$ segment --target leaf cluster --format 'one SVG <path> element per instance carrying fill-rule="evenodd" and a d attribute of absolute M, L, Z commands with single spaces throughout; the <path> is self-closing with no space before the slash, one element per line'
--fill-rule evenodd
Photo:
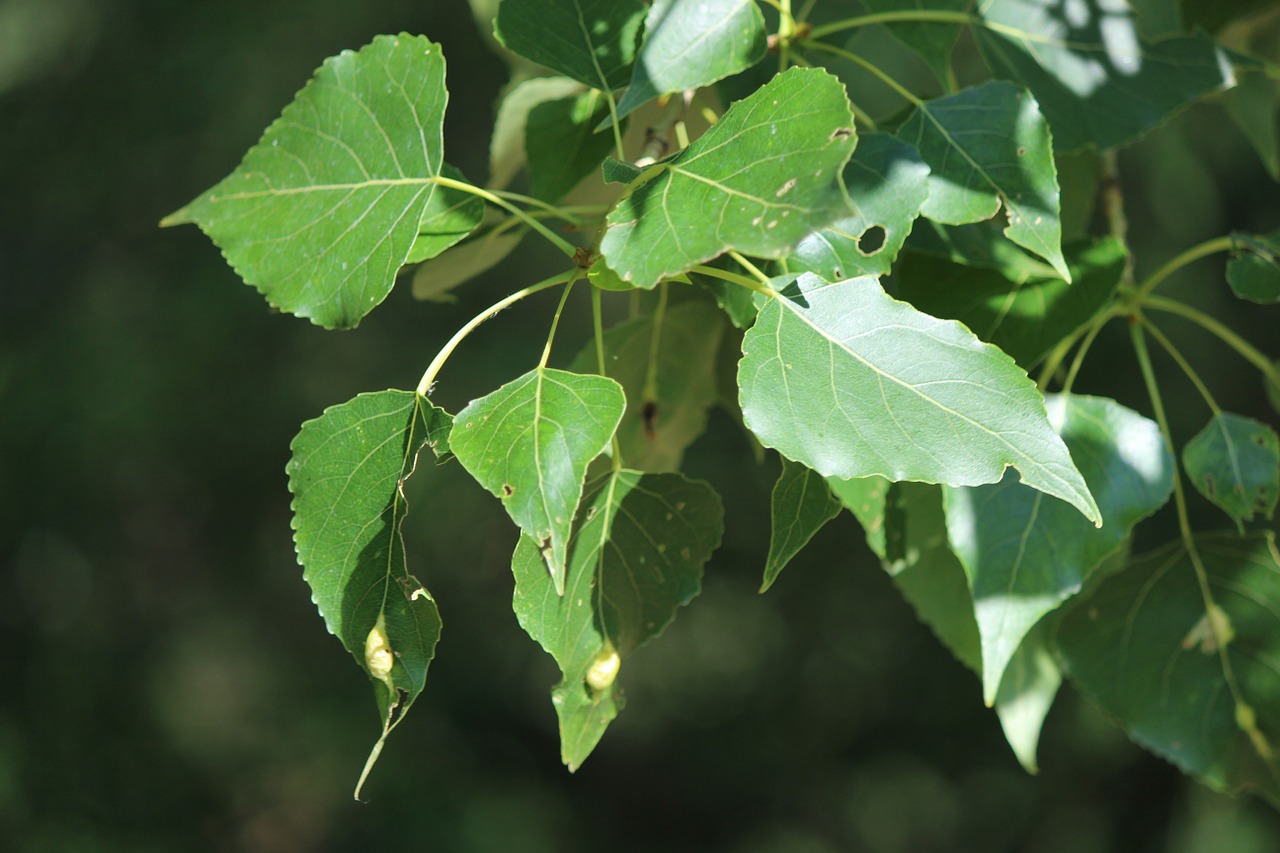
<path fill-rule="evenodd" d="M 1202 311 L 1156 291 L 1173 271 L 1214 252 L 1230 253 L 1223 284 L 1243 300 L 1280 302 L 1280 236 L 1234 233 L 1185 249 L 1143 281 L 1133 280 L 1115 152 L 1207 97 L 1277 112 L 1278 57 L 1250 53 L 1248 17 L 1215 40 L 1189 12 L 1184 31 L 1151 40 L 1123 0 L 1064 5 L 1053 0 L 865 0 L 854 17 L 840 4 L 703 0 L 503 0 L 492 32 L 518 62 L 496 115 L 488 183 L 473 182 L 444 162 L 445 62 L 442 47 L 419 35 L 384 36 L 327 60 L 228 177 L 164 221 L 197 224 L 273 306 L 328 328 L 355 327 L 407 273 L 417 297 L 440 302 L 536 234 L 565 255 L 554 275 L 521 285 L 457 329 L 413 389 L 363 394 L 302 425 L 289 467 L 298 557 L 320 613 L 374 684 L 386 737 L 421 693 L 442 627 L 434 600 L 409 567 L 401 540 L 407 478 L 453 459 L 499 501 L 523 535 L 512 558 L 514 610 L 521 626 L 556 660 L 563 677 L 552 693 L 566 765 L 579 767 L 622 707 L 627 662 L 693 599 L 723 532 L 724 512 L 713 486 L 680 474 L 683 452 L 704 433 L 710 408 L 723 406 L 782 467 L 771 501 L 772 547 L 761 558 L 763 592 L 824 524 L 848 508 L 865 530 L 868 544 L 926 624 L 978 676 L 1020 762 L 1034 772 L 1039 730 L 1065 676 L 1140 742 L 1215 788 L 1280 796 L 1280 559 L 1268 527 L 1280 489 L 1280 447 L 1272 425 L 1224 410 L 1155 318 L 1179 314 L 1225 342 L 1275 390 L 1280 377 L 1272 358 Z M 451 415 L 430 401 L 440 372 L 459 346 L 496 312 L 546 290 L 560 293 L 540 362 Z M 1093 341 L 1114 320 L 1127 327 L 1148 413 L 1073 388 Z M 1155 341 L 1199 391 L 1210 420 L 1182 449 L 1170 429 L 1148 342 Z M 857 33 L 878 27 L 933 71 L 937 85 L 914 91 L 859 53 Z M 548 367 L 561 315 L 575 292 L 591 300 L 594 340 L 563 369 Z M 1134 527 L 1169 504 L 1181 536 L 1152 555 L 1129 558 Z M 990 74 L 961 86 L 951 56 L 962 29 L 973 38 Z M 1235 521 L 1236 533 L 1193 531 L 1187 505 L 1197 492 Z M 848 84 L 854 75 L 879 81 L 901 108 L 872 116 Z M 1278 140 L 1247 117 L 1240 127 L 1275 173 Z M 1064 197 L 1104 208 L 1094 229 L 1064 216 Z"/>

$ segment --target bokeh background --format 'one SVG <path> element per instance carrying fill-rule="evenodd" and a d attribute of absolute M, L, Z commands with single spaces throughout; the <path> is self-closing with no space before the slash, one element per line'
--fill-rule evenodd
<path fill-rule="evenodd" d="M 516 533 L 496 503 L 452 465 L 415 479 L 407 533 L 412 567 L 438 597 L 446 629 L 424 694 L 390 742 L 359 805 L 350 792 L 379 727 L 370 685 L 315 613 L 292 552 L 284 468 L 298 423 L 363 390 L 412 387 L 446 335 L 499 294 L 536 279 L 537 249 L 461 290 L 457 305 L 415 303 L 401 287 L 354 332 L 330 333 L 268 310 L 194 228 L 160 231 L 156 222 L 226 174 L 324 57 L 388 31 L 422 32 L 443 43 L 449 63 L 448 161 L 483 180 L 494 106 L 507 69 L 487 48 L 464 2 L 298 0 L 0 0 L 0 849 L 8 851 L 343 851 L 381 848 L 462 851 L 694 850 L 705 851 L 1272 851 L 1280 848 L 1280 815 L 1259 801 L 1214 795 L 1142 751 L 1068 688 L 1048 719 L 1038 777 L 1020 770 L 974 680 L 916 621 L 846 515 L 826 528 L 765 597 L 757 594 L 775 460 L 755 464 L 736 426 L 718 413 L 686 466 L 726 495 L 728 530 L 699 597 L 660 641 L 627 664 L 628 706 L 585 767 L 572 776 L 560 766 L 549 688 L 559 677 L 553 663 L 518 627 L 510 609 L 509 557 Z M 1195 107 L 1120 157 L 1139 274 L 1196 241 L 1236 228 L 1266 232 L 1280 226 L 1280 194 L 1216 103 Z M 452 410 L 521 372 L 537 358 L 552 306 L 532 301 L 468 341 L 441 378 L 440 401 Z M 1275 422 L 1254 373 L 1201 334 L 1168 323 L 1228 408 Z M 1222 259 L 1197 263 L 1169 285 L 1276 353 L 1276 313 L 1234 303 L 1221 280 Z M 1120 332 L 1103 335 L 1077 386 L 1148 410 Z M 1173 378 L 1166 390 L 1182 440 L 1208 418 L 1190 387 Z M 1139 550 L 1170 536 L 1167 513 L 1142 529 Z M 921 70 L 885 45 L 883 62 L 910 79 Z M 576 348 L 572 321 L 559 353 L 566 362 Z M 886 36 L 872 31 L 862 49 L 876 52 Z M 1197 504 L 1203 527 L 1225 521 Z"/>

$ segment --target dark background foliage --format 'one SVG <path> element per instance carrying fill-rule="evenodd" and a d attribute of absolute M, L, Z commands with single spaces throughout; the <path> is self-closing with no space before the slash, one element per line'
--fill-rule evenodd
<path fill-rule="evenodd" d="M 143 0 L 0 0 L 0 678 L 0 848 L 19 851 L 340 851 L 388 846 L 450 850 L 1014 851 L 1272 851 L 1280 817 L 1258 801 L 1213 795 L 1139 749 L 1068 689 L 1049 718 L 1038 778 L 1019 769 L 974 679 L 918 624 L 846 517 L 827 528 L 766 597 L 757 596 L 774 462 L 756 465 L 734 424 L 717 415 L 686 466 L 728 496 L 727 539 L 709 567 L 703 595 L 623 675 L 630 705 L 576 776 L 561 768 L 549 692 L 556 667 L 519 629 L 510 610 L 509 556 L 516 534 L 496 503 L 451 466 L 416 480 L 408 531 L 412 566 L 439 598 L 446 629 L 425 693 L 390 743 L 360 806 L 349 794 L 378 726 L 369 685 L 316 616 L 293 556 L 283 468 L 299 422 L 363 390 L 411 386 L 450 331 L 510 286 L 532 281 L 527 253 L 462 291 L 459 305 L 416 304 L 402 287 L 354 333 L 329 333 L 267 310 L 194 228 L 160 232 L 156 221 L 226 174 L 324 57 L 399 29 L 427 34 L 445 45 L 452 98 L 446 126 L 447 159 L 478 180 L 486 171 L 489 126 L 506 69 L 486 49 L 464 4 L 320 0 L 181 4 Z M 1280 194 L 1214 103 L 1197 106 L 1121 157 L 1139 274 L 1198 240 L 1235 228 L 1263 231 L 1280 226 Z M 528 368 L 542 342 L 551 306 L 533 302 L 468 343 L 441 383 L 440 401 L 454 409 Z M 1270 420 L 1255 374 L 1202 338 L 1171 325 L 1230 409 Z M 1193 266 L 1171 284 L 1274 350 L 1275 314 L 1233 305 L 1214 259 Z M 1121 334 L 1104 336 L 1077 386 L 1148 410 Z M 1189 387 L 1170 381 L 1175 432 L 1185 441 L 1207 417 Z M 1163 515 L 1141 533 L 1139 550 L 1170 535 Z M 1225 522 L 1199 504 L 1201 527 Z"/>

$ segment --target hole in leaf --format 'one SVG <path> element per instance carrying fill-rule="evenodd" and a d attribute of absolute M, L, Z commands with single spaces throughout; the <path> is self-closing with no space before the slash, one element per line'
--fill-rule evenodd
<path fill-rule="evenodd" d="M 858 240 L 858 251 L 867 257 L 873 255 L 883 248 L 886 237 L 886 230 L 881 225 L 874 225 L 864 231 Z"/>

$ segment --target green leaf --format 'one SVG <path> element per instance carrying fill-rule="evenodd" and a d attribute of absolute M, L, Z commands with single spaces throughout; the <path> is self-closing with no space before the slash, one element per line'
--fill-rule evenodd
<path fill-rule="evenodd" d="M 650 472 L 678 470 L 685 449 L 705 431 L 709 409 L 716 401 L 716 359 L 726 322 L 714 305 L 704 301 L 689 300 L 667 307 L 660 315 L 656 312 L 619 324 L 604 332 L 606 375 L 620 383 L 626 395 L 627 408 L 616 434 L 625 467 Z M 587 344 L 570 367 L 584 373 L 597 369 L 595 342 Z"/>
<path fill-rule="evenodd" d="M 1085 578 L 1109 555 L 1123 546 L 1134 526 L 1165 504 L 1172 490 L 1174 462 L 1155 423 L 1107 398 L 1054 395 L 1047 400 L 1048 415 L 1062 436 L 1099 507 L 1104 524 L 1097 529 L 1064 504 L 1045 500 L 1043 495 L 1026 489 L 1008 476 L 1000 484 L 962 489 L 944 489 L 948 537 L 969 578 L 982 645 L 984 699 L 992 705 L 1010 660 L 1029 630 L 1044 616 L 1080 590 Z"/>
<path fill-rule="evenodd" d="M 1280 302 L 1280 230 L 1266 236 L 1233 233 L 1234 253 L 1227 266 L 1226 277 L 1233 292 L 1239 298 L 1262 304 L 1272 304 Z"/>
<path fill-rule="evenodd" d="M 618 105 L 618 116 L 624 116 L 654 97 L 702 87 L 750 67 L 764 57 L 766 49 L 766 31 L 764 17 L 754 0 L 655 0 L 646 17 L 644 44 L 635 63 L 629 86 Z"/>
<path fill-rule="evenodd" d="M 977 41 L 994 75 L 1018 81 L 1032 90 L 1053 131 L 1055 147 L 1068 152 L 1090 144 L 1104 150 L 1132 141 L 1182 107 L 1233 83 L 1230 66 L 1222 50 L 1203 34 L 1176 36 L 1150 42 L 1141 39 L 1134 15 L 1126 0 L 1099 0 L 1066 6 L 1059 0 L 1003 0 L 981 4 L 982 26 L 974 26 Z"/>
<path fill-rule="evenodd" d="M 827 479 L 832 491 L 862 524 L 872 548 L 881 558 L 883 566 L 919 618 L 960 662 L 977 673 L 981 666 L 980 643 L 969 587 L 964 570 L 948 545 L 940 489 L 936 486 L 908 482 L 891 484 L 881 478 L 874 477 L 852 480 Z"/>
<path fill-rule="evenodd" d="M 1280 180 L 1280 82 L 1260 72 L 1253 71 L 1240 73 L 1237 86 L 1229 90 L 1225 97 L 1225 105 L 1231 117 L 1257 153 L 1273 179 Z"/>
<path fill-rule="evenodd" d="M 583 92 L 583 84 L 567 77 L 537 77 L 520 82 L 503 95 L 499 104 L 490 145 L 490 187 L 497 189 L 505 188 L 527 163 L 526 144 L 526 130 L 529 114 L 539 104 L 579 95 Z"/>
<path fill-rule="evenodd" d="M 358 52 L 345 52 L 327 60 L 230 176 L 166 219 L 161 225 L 195 222 L 216 243 L 243 280 L 259 289 L 272 305 L 326 327 L 351 328 L 387 296 L 420 231 L 423 218 L 439 188 L 434 179 L 442 170 L 442 126 L 446 101 L 445 64 L 441 49 L 423 37 L 380 36 Z"/>
<path fill-rule="evenodd" d="M 440 186 L 431 196 L 423 215 L 418 234 L 405 260 L 406 264 L 419 263 L 437 256 L 464 239 L 480 225 L 484 216 L 484 206 L 482 200 L 473 194 L 450 187 Z M 444 163 L 440 174 L 451 179 L 465 182 L 463 175 L 455 168 Z"/>
<path fill-rule="evenodd" d="M 805 466 L 782 457 L 782 469 L 771 495 L 771 541 L 760 592 L 764 592 L 772 585 L 781 571 L 803 548 L 822 527 L 840 512 L 842 505 L 832 494 L 823 477 Z"/>
<path fill-rule="evenodd" d="M 1229 515 L 1243 534 L 1243 521 L 1252 521 L 1256 513 L 1272 519 L 1280 487 L 1280 440 L 1270 427 L 1253 419 L 1218 411 L 1205 428 L 1186 444 L 1183 451 L 1183 464 L 1189 478 L 1201 494 Z"/>
<path fill-rule="evenodd" d="M 1023 639 L 1010 661 L 1001 681 L 995 702 L 995 708 L 1007 740 L 1024 769 L 1033 774 L 1038 772 L 1036 753 L 1043 724 L 1061 685 L 1062 672 L 1054 652 L 1050 623 L 1048 619 L 1039 621 Z"/>
<path fill-rule="evenodd" d="M 461 464 L 485 488 L 501 500 L 510 516 L 541 550 L 556 591 L 563 593 L 568 542 L 588 464 L 607 449 L 625 409 L 623 390 L 616 382 L 608 378 L 539 367 L 466 406 L 456 417 L 449 444 Z"/>
<path fill-rule="evenodd" d="M 894 21 L 883 25 L 899 41 L 920 55 L 941 82 L 950 79 L 949 64 L 951 53 L 962 27 L 958 24 L 928 22 Z M 862 0 L 862 4 L 872 13 L 911 11 L 930 11 L 967 12 L 973 0 Z"/>
<path fill-rule="evenodd" d="M 1068 244 L 1063 250 L 1074 282 L 1069 285 L 1058 276 L 1010 279 L 995 270 L 959 265 L 932 256 L 908 252 L 894 269 L 899 296 L 927 314 L 964 323 L 981 339 L 998 346 L 1028 370 L 1035 365 L 1061 340 L 1089 321 L 1108 301 L 1123 276 L 1128 256 L 1121 242 L 1112 238 Z"/>
<path fill-rule="evenodd" d="M 823 70 L 795 68 L 779 75 L 749 97 L 733 105 L 704 135 L 656 170 L 656 175 L 619 202 L 609 215 L 601 249 L 609 265 L 626 281 L 644 289 L 732 248 L 760 257 L 780 257 L 811 231 L 839 217 L 845 204 L 837 179 L 854 146 L 853 116 L 842 83 Z M 744 169 L 743 152 L 750 152 L 751 166 Z"/>
<path fill-rule="evenodd" d="M 388 733 L 398 724 L 422 690 L 442 627 L 434 599 L 408 570 L 400 531 L 407 508 L 401 486 L 415 468 L 419 450 L 447 430 L 448 415 L 413 392 L 391 391 L 360 395 L 304 424 L 292 444 L 292 456 L 287 469 L 291 491 L 296 550 L 315 603 L 330 632 L 337 636 L 373 680 L 384 730 L 366 769 L 366 774 Z"/>
<path fill-rule="evenodd" d="M 606 156 L 601 167 L 603 180 L 608 184 L 618 183 L 627 185 L 643 175 L 643 170 L 629 163 L 622 162 L 611 156 Z"/>
<path fill-rule="evenodd" d="M 1228 533 L 1195 538 L 1215 605 L 1210 617 L 1193 564 L 1182 542 L 1176 542 L 1134 562 L 1064 614 L 1056 638 L 1069 678 L 1122 725 L 1133 739 L 1219 791 L 1253 790 L 1280 806 L 1280 770 L 1271 738 L 1280 728 L 1280 620 L 1280 562 L 1271 531 L 1239 537 Z"/>
<path fill-rule="evenodd" d="M 638 48 L 646 7 L 638 0 L 502 0 L 493 30 L 500 43 L 513 52 L 595 89 L 616 90 L 627 83 Z"/>
<path fill-rule="evenodd" d="M 1022 88 L 1003 81 L 993 81 L 950 96 L 921 103 L 898 131 L 898 137 L 915 146 L 932 171 L 922 214 L 940 223 L 959 225 L 993 218 L 1003 206 L 1010 224 L 1004 230 L 1009 239 L 1048 261 L 1062 277 L 1071 280 L 1061 250 L 1060 199 L 1049 129 L 1034 98 Z"/>
<path fill-rule="evenodd" d="M 929 169 L 912 146 L 885 134 L 869 134 L 862 137 L 843 173 L 844 182 L 851 201 L 853 214 L 804 238 L 785 265 L 792 272 L 811 271 L 830 282 L 865 274 L 887 275 L 927 197 Z"/>
<path fill-rule="evenodd" d="M 875 279 L 866 277 L 830 285 L 806 272 L 786 295 L 770 300 L 745 336 L 739 371 L 742 408 L 748 426 L 765 444 L 829 477 L 850 478 L 878 475 L 891 479 L 966 485 L 998 482 L 1008 466 L 1016 467 L 1026 485 L 1065 500 L 1100 525 L 1097 507 L 1066 448 L 1047 421 L 1042 398 L 1028 378 L 1003 351 L 981 342 L 959 323 L 932 318 L 886 295 Z"/>
<path fill-rule="evenodd" d="M 560 725 L 563 761 L 572 772 L 586 759 L 621 706 L 615 679 L 621 664 L 641 646 L 661 634 L 679 609 L 700 592 L 703 565 L 718 546 L 723 530 L 723 509 L 718 495 L 706 483 L 689 481 L 677 474 L 646 474 L 625 470 L 606 476 L 590 489 L 574 529 L 566 591 L 560 595 L 549 578 L 536 541 L 522 536 L 512 560 L 516 583 L 513 606 L 522 627 L 556 660 L 564 679 L 551 693 Z"/>
<path fill-rule="evenodd" d="M 1021 283 L 1033 278 L 1060 277 L 1053 267 L 1016 246 L 1003 235 L 1001 225 L 991 220 L 959 226 L 948 226 L 926 219 L 919 219 L 908 237 L 906 248 L 909 252 L 922 253 L 949 260 L 957 264 L 995 270 L 1009 280 Z"/>
<path fill-rule="evenodd" d="M 600 92 L 594 90 L 571 97 L 545 101 L 533 107 L 529 113 L 526 126 L 526 148 L 531 181 L 530 195 L 554 204 L 588 175 L 596 170 L 614 145 L 612 135 L 605 133 L 597 134 L 592 129 L 602 117 L 608 118 L 608 106 Z"/>
<path fill-rule="evenodd" d="M 454 301 L 449 291 L 497 265 L 520 244 L 524 231 L 501 230 L 494 228 L 471 240 L 465 242 L 440 256 L 430 259 L 415 269 L 412 281 L 412 293 L 416 299 L 441 302 Z"/>

